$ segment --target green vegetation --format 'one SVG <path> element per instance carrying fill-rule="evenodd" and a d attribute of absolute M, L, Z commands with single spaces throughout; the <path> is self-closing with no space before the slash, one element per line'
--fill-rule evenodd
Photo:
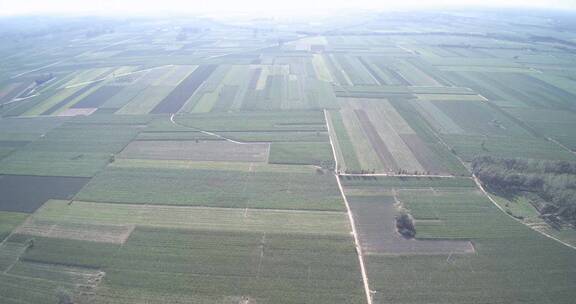
<path fill-rule="evenodd" d="M 423 179 L 406 179 L 406 186 L 396 180 L 389 184 L 398 192 L 398 199 L 414 218 L 417 239 L 455 239 L 472 240 L 475 254 L 423 255 L 368 255 L 367 260 L 368 274 L 372 288 L 376 291 L 374 303 L 458 303 L 462 302 L 473 303 L 491 302 L 503 300 L 515 303 L 519 301 L 519 295 L 529 295 L 528 303 L 538 303 L 554 297 L 556 303 L 567 303 L 571 301 L 569 295 L 574 277 L 574 273 L 564 266 L 576 256 L 573 250 L 543 236 L 508 217 L 494 206 L 484 195 L 475 189 L 473 185 L 458 188 L 446 187 L 438 183 L 430 189 L 430 183 L 423 183 L 417 188 L 415 184 Z M 544 283 L 533 284 L 542 280 L 546 282 L 554 281 L 554 288 L 546 288 Z M 490 286 L 488 290 L 477 292 L 479 286 Z M 550 259 L 550 254 L 554 255 L 554 259 Z"/>
<path fill-rule="evenodd" d="M 0 211 L 0 242 L 6 238 L 15 227 L 25 220 L 28 214 L 24 213 L 14 212 L 10 212 Z"/>
<path fill-rule="evenodd" d="M 86 267 L 100 267 L 106 274 L 99 287 L 100 291 L 96 298 L 102 300 L 116 294 L 121 290 L 125 291 L 124 303 L 137 303 L 146 299 L 157 299 L 169 293 L 173 296 L 221 301 L 232 298 L 245 298 L 282 303 L 297 303 L 312 301 L 316 303 L 333 303 L 337 302 L 360 303 L 364 301 L 355 253 L 348 237 L 258 233 L 225 232 L 194 230 L 179 230 L 160 228 L 142 227 L 135 230 L 127 243 L 122 246 L 97 243 L 57 239 L 35 238 L 34 245 L 20 258 L 24 262 L 45 263 L 51 265 L 82 265 Z"/>
<path fill-rule="evenodd" d="M 490 11 L 369 13 L 338 18 L 323 18 L 304 23 L 259 19 L 243 24 L 199 18 L 135 19 L 21 17 L 0 20 L 0 303 L 41 303 L 168 303 L 177 304 L 366 303 L 366 291 L 373 296 L 373 304 L 546 303 L 571 304 L 576 297 L 574 265 L 576 240 L 576 165 L 576 80 L 574 15 L 551 12 Z M 358 256 L 362 251 L 370 290 L 364 290 Z M 348 210 L 352 214 L 357 234 L 353 236 Z"/>
<path fill-rule="evenodd" d="M 282 164 L 306 164 L 315 165 L 330 169 L 333 168 L 333 156 L 331 147 L 329 143 L 301 142 L 296 143 L 272 143 L 270 150 L 269 163 Z"/>
<path fill-rule="evenodd" d="M 169 228 L 221 231 L 267 232 L 278 233 L 286 232 L 304 234 L 331 235 L 347 235 L 349 227 L 345 214 L 341 212 L 323 211 L 279 210 L 257 209 L 192 207 L 156 205 L 141 206 L 132 204 L 102 203 L 75 201 L 70 205 L 68 201 L 50 200 L 31 217 L 35 222 L 62 225 L 77 225 L 86 224 L 116 226 L 121 225 L 144 225 Z M 140 214 L 136 218 L 134 214 Z"/>
<path fill-rule="evenodd" d="M 523 196 L 549 221 L 554 222 L 559 218 L 576 224 L 576 163 L 563 161 L 547 161 L 523 159 L 500 159 L 489 157 L 483 157 L 473 160 L 473 173 L 493 191 L 506 197 Z"/>
<path fill-rule="evenodd" d="M 320 210 L 343 210 L 343 205 L 334 177 L 327 174 L 318 174 L 312 170 L 308 173 L 258 171 L 256 167 L 254 172 L 228 170 L 141 168 L 122 168 L 110 167 L 92 179 L 75 198 L 88 201 L 146 204 L 158 204 L 248 208 L 293 209 Z"/>

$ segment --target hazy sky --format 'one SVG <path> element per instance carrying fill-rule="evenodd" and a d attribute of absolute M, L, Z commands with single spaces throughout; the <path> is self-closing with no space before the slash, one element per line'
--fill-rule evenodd
<path fill-rule="evenodd" d="M 576 9 L 576 0 L 281 0 L 189 0 L 97 0 L 93 1 L 79 0 L 0 0 L 0 15 L 45 14 L 113 14 L 136 15 L 149 14 L 224 13 L 251 13 L 257 15 L 264 13 L 275 15 L 301 14 L 308 15 L 318 14 L 328 9 L 337 10 L 354 8 L 363 9 L 404 9 L 446 6 L 520 6 L 524 7 L 531 6 L 554 8 L 569 8 Z"/>

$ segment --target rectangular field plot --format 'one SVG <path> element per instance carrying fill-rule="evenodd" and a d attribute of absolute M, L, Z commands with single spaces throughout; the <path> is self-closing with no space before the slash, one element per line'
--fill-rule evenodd
<path fill-rule="evenodd" d="M 48 151 L 35 151 L 19 150 L 12 153 L 0 161 L 0 174 L 26 175 L 47 176 L 80 177 L 91 177 L 99 171 L 109 163 L 111 158 L 109 153 L 64 152 Z"/>
<path fill-rule="evenodd" d="M 95 231 L 99 231 L 101 227 L 120 227 L 148 226 L 168 228 L 189 229 L 216 231 L 230 231 L 310 234 L 325 235 L 348 235 L 350 229 L 348 220 L 345 213 L 329 211 L 278 210 L 256 209 L 224 208 L 177 206 L 97 203 L 93 202 L 75 201 L 70 205 L 68 201 L 56 200 L 50 200 L 31 217 L 32 223 L 45 223 L 63 226 L 72 228 L 78 225 L 77 231 L 91 231 L 89 225 L 93 226 Z M 23 229 L 31 225 L 23 225 L 19 229 Z M 91 235 L 98 237 L 95 233 Z"/>
<path fill-rule="evenodd" d="M 93 269 L 50 264 L 24 262 L 18 261 L 13 264 L 7 273 L 3 272 L 0 276 L 0 301 L 7 304 L 26 303 L 57 303 L 58 299 L 58 291 L 62 291 L 63 293 L 73 295 L 75 303 L 85 303 L 93 300 L 90 295 L 92 290 L 97 286 L 103 276 L 103 272 Z"/>
<path fill-rule="evenodd" d="M 26 141 L 24 142 L 32 141 L 41 137 L 42 135 L 64 123 L 67 119 L 66 118 L 48 117 L 39 117 L 37 118 L 8 118 L 0 120 L 0 141 Z"/>
<path fill-rule="evenodd" d="M 305 142 L 290 143 L 278 142 L 270 145 L 270 154 L 269 163 L 280 164 L 304 164 L 315 165 L 329 168 L 333 168 L 333 154 L 329 143 Z"/>
<path fill-rule="evenodd" d="M 367 195 L 377 193 L 388 193 L 393 189 L 408 189 L 431 188 L 443 188 L 458 189 L 474 187 L 475 184 L 471 178 L 458 177 L 451 178 L 431 177 L 422 177 L 418 178 L 414 177 L 366 177 L 344 176 L 340 179 L 348 195 L 348 193 L 353 189 L 355 194 L 359 193 L 363 193 Z"/>
<path fill-rule="evenodd" d="M 72 108 L 97 108 L 104 104 L 109 98 L 111 98 L 119 92 L 121 91 L 122 87 L 118 86 L 110 86 L 107 85 L 100 87 L 93 92 L 82 99 L 77 103 L 72 106 Z"/>
<path fill-rule="evenodd" d="M 218 132 L 218 134 L 237 141 L 252 142 L 279 142 L 286 143 L 284 142 L 305 143 L 329 143 L 328 133 L 324 130 L 286 131 L 277 130 L 279 131 L 274 131 L 236 132 Z"/>
<path fill-rule="evenodd" d="M 82 116 L 86 116 L 90 115 L 98 110 L 97 108 L 71 108 L 64 110 L 58 114 L 58 116 L 63 117 L 68 117 L 81 115 Z"/>
<path fill-rule="evenodd" d="M 317 173 L 313 167 L 298 171 L 271 171 L 262 166 L 247 164 L 247 169 L 238 170 L 224 163 L 222 165 L 214 164 L 215 168 L 195 168 L 194 162 L 183 162 L 181 167 L 172 167 L 165 161 L 155 161 L 146 167 L 139 167 L 138 162 L 132 167 L 120 167 L 112 165 L 92 180 L 77 196 L 79 200 L 107 202 L 146 204 L 188 205 L 199 206 L 253 208 L 325 210 L 342 210 L 343 206 L 336 182 L 332 175 Z"/>
<path fill-rule="evenodd" d="M 461 174 L 462 170 L 455 165 L 455 160 L 428 130 L 424 130 L 418 125 L 412 126 L 415 122 L 412 114 L 401 111 L 406 105 L 397 105 L 408 101 L 389 101 L 385 99 L 357 99 L 349 98 L 341 100 L 346 104 L 340 111 L 341 117 L 360 165 L 360 169 L 346 171 L 351 172 L 363 170 L 378 172 L 398 172 L 440 174 Z M 404 116 L 411 118 L 404 120 Z M 336 136 L 342 136 L 341 132 Z"/>
<path fill-rule="evenodd" d="M 510 303 L 541 303 L 554 299 L 553 303 L 571 303 L 570 293 L 576 274 L 570 266 L 576 257 L 574 250 L 543 236 L 509 217 L 498 209 L 479 191 L 472 185 L 456 187 L 451 187 L 449 179 L 432 183 L 423 178 L 385 181 L 383 177 L 380 184 L 397 197 L 398 203 L 414 217 L 417 239 L 425 239 L 429 242 L 442 242 L 451 239 L 471 241 L 474 248 L 474 254 L 462 254 L 455 250 L 438 255 L 367 255 L 366 264 L 371 287 L 375 292 L 374 303 L 496 303 L 502 301 Z M 550 259 L 551 253 L 556 258 Z"/>
<path fill-rule="evenodd" d="M 557 160 L 575 160 L 576 156 L 570 152 L 551 142 L 541 139 L 529 139 L 505 137 L 476 136 L 462 135 L 444 135 L 443 138 L 448 145 L 465 161 L 471 161 L 476 157 L 484 155 L 507 158 L 517 158 L 515 157 L 542 159 Z"/>
<path fill-rule="evenodd" d="M 357 227 L 358 237 L 365 254 L 390 255 L 413 255 L 422 254 L 426 255 L 459 254 L 474 253 L 474 248 L 472 243 L 466 240 L 452 240 L 448 239 L 440 240 L 429 240 L 421 239 L 420 234 L 417 229 L 416 239 L 407 239 L 397 232 L 395 217 L 400 214 L 400 206 L 397 205 L 398 201 L 393 195 L 361 196 L 347 195 L 347 199 Z"/>
<path fill-rule="evenodd" d="M 439 100 L 435 101 L 419 100 L 413 103 L 414 106 L 438 132 L 452 134 L 470 134 L 475 135 L 498 136 L 531 137 L 530 133 L 506 116 L 495 109 L 490 107 L 487 102 L 477 101 L 461 101 Z"/>
<path fill-rule="evenodd" d="M 138 126 L 107 124 L 103 121 L 88 117 L 77 118 L 52 130 L 39 139 L 15 151 L 0 161 L 0 173 L 5 174 L 58 176 L 72 176 L 89 177 L 93 175 L 111 161 L 111 155 L 121 150 L 138 132 Z"/>
<path fill-rule="evenodd" d="M 452 87 L 430 86 L 343 86 L 339 87 L 335 87 L 335 93 L 337 97 L 364 98 L 374 98 L 379 99 L 383 98 L 402 97 L 411 98 L 415 97 L 415 94 L 438 94 L 463 95 L 461 96 L 477 95 L 478 94 L 471 89 L 466 87 Z"/>
<path fill-rule="evenodd" d="M 17 228 L 14 233 L 51 238 L 58 238 L 76 240 L 82 240 L 96 242 L 122 244 L 126 241 L 135 227 L 131 225 L 105 225 L 76 222 L 48 221 L 42 220 L 35 217 L 29 219 Z"/>
<path fill-rule="evenodd" d="M 268 157 L 270 146 L 266 143 L 239 144 L 226 141 L 154 141 L 149 140 L 145 141 L 133 141 L 118 155 L 123 158 L 148 159 L 183 160 L 200 161 L 228 161 L 251 162 L 265 162 Z"/>
<path fill-rule="evenodd" d="M 575 94 L 552 85 L 528 74 L 524 73 L 498 73 L 476 72 L 451 72 L 446 74 L 454 84 L 467 86 L 480 93 L 487 98 L 495 101 L 503 105 L 526 107 L 532 107 L 556 110 L 567 109 L 574 106 Z"/>
<path fill-rule="evenodd" d="M 104 275 L 98 287 L 91 294 L 96 302 L 115 303 L 135 303 L 164 301 L 169 298 L 174 303 L 196 303 L 200 301 L 215 303 L 238 303 L 244 301 L 263 303 L 365 303 L 358 263 L 351 238 L 347 236 L 333 236 L 188 230 L 140 227 L 134 231 L 127 242 L 122 246 L 81 241 L 51 239 L 36 237 L 33 248 L 28 249 L 19 259 L 24 263 L 33 263 L 47 265 L 60 265 L 73 264 L 77 267 L 97 267 Z M 22 235 L 17 235 L 21 239 L 27 239 Z M 19 270 L 15 267 L 10 272 Z"/>
<path fill-rule="evenodd" d="M 276 111 L 272 112 L 254 112 L 232 113 L 189 114 L 180 114 L 174 117 L 174 120 L 181 126 L 201 129 L 206 131 L 217 132 L 266 132 L 274 131 L 278 132 L 301 131 L 326 131 L 324 117 L 322 111 L 289 111 L 287 112 Z"/>
<path fill-rule="evenodd" d="M 88 182 L 88 178 L 41 176 L 1 175 L 0 176 L 0 210 L 4 211 L 33 212 L 45 202 L 50 199 L 70 199 Z"/>
<path fill-rule="evenodd" d="M 335 166 L 336 172 L 355 170 L 362 170 L 361 165 L 350 135 L 346 129 L 343 118 L 337 110 L 333 110 L 331 111 L 325 111 L 326 119 L 330 137 L 333 147 L 337 165 Z"/>
<path fill-rule="evenodd" d="M 576 150 L 576 133 L 573 131 L 576 130 L 576 116 L 573 112 L 567 111 L 550 110 L 531 108 L 507 108 L 505 110 L 537 132 L 542 135 L 556 140 L 573 150 Z"/>
<path fill-rule="evenodd" d="M 197 68 L 173 90 L 157 105 L 151 110 L 151 113 L 177 113 L 180 109 L 199 87 L 210 75 L 217 67 L 213 65 L 204 65 Z"/>
<path fill-rule="evenodd" d="M 78 123 L 72 122 L 61 126 L 47 133 L 40 139 L 26 146 L 27 151 L 79 152 L 94 153 L 115 153 L 120 151 L 136 134 L 138 129 L 132 126 L 120 126 L 101 124 L 102 125 L 84 124 L 79 119 Z"/>

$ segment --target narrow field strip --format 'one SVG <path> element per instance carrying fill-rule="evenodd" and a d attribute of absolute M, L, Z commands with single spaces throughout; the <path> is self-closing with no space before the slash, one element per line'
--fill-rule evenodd
<path fill-rule="evenodd" d="M 283 210 L 266 209 L 201 207 L 146 205 L 86 202 L 82 201 L 75 201 L 70 205 L 68 201 L 50 200 L 31 217 L 35 221 L 49 221 L 55 223 L 106 225 L 129 225 L 208 230 L 235 231 L 250 231 L 255 232 L 264 231 L 282 233 L 295 233 L 329 235 L 347 235 L 348 225 L 344 212 L 323 211 Z"/>

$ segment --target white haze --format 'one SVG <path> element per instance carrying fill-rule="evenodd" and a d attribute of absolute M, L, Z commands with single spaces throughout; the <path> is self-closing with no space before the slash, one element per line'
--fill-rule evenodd
<path fill-rule="evenodd" d="M 122 15 L 126 16 L 139 15 L 173 15 L 194 14 L 215 15 L 240 14 L 258 17 L 293 16 L 306 16 L 321 15 L 337 11 L 356 10 L 380 10 L 441 8 L 454 7 L 459 8 L 472 6 L 477 7 L 535 7 L 553 9 L 576 9 L 576 0 L 432 0 L 331 0 L 285 0 L 281 1 L 263 0 L 195 0 L 191 1 L 161 0 L 105 0 L 93 1 L 71 0 L 0 0 L 0 15 L 8 16 L 19 15 L 47 15 L 51 14 L 66 15 Z"/>

